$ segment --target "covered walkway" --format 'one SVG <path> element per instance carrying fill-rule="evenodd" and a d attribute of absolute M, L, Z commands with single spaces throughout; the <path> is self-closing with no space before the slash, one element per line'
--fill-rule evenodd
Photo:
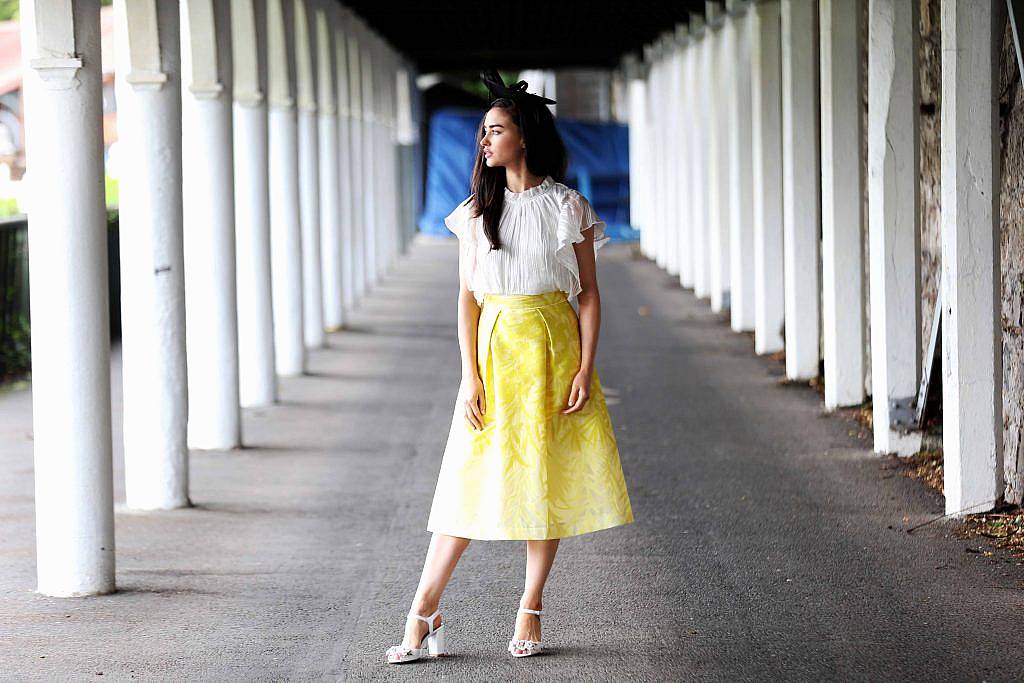
<path fill-rule="evenodd" d="M 604 316 L 597 363 L 607 392 L 636 519 L 633 525 L 564 541 L 545 595 L 544 638 L 553 654 L 512 661 L 505 651 L 524 570 L 520 543 L 472 543 L 442 603 L 455 656 L 396 668 L 383 663 L 384 647 L 397 641 L 429 537 L 424 527 L 460 375 L 456 325 L 456 244 L 419 238 L 323 348 L 310 350 L 306 375 L 282 378 L 277 404 L 242 410 L 246 448 L 190 453 L 192 508 L 144 513 L 125 508 L 122 469 L 120 351 L 115 348 L 113 377 L 118 592 L 100 599 L 59 599 L 35 593 L 31 397 L 26 389 L 0 396 L 0 517 L 6 532 L 0 536 L 0 672 L 5 679 L 224 680 L 672 680 L 1012 680 L 1020 675 L 1014 653 L 1024 621 L 1019 603 L 1020 568 L 967 551 L 968 543 L 952 537 L 949 522 L 936 522 L 908 535 L 906 529 L 943 513 L 943 501 L 915 483 L 891 473 L 851 422 L 822 413 L 820 397 L 809 388 L 784 382 L 783 365 L 752 353 L 752 336 L 732 334 L 726 321 L 626 244 L 601 251 L 600 273 Z"/>

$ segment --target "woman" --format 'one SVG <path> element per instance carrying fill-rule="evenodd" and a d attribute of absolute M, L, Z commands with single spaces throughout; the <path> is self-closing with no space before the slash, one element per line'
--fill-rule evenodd
<path fill-rule="evenodd" d="M 582 195 L 562 184 L 567 164 L 565 149 L 546 104 L 554 102 L 525 92 L 525 81 L 507 88 L 494 70 L 481 74 L 495 98 L 482 123 L 472 183 L 473 194 L 444 220 L 460 241 L 460 284 L 458 326 L 463 376 L 427 526 L 433 533 L 402 643 L 387 650 L 387 662 L 400 663 L 446 653 L 439 603 L 441 595 L 470 539 L 527 541 L 526 580 L 509 652 L 518 658 L 541 651 L 542 592 L 561 538 L 630 523 L 633 519 L 614 434 L 594 361 L 600 322 L 600 299 L 597 287 L 595 253 L 607 240 L 605 226 Z M 567 299 L 578 296 L 578 316 Z"/>

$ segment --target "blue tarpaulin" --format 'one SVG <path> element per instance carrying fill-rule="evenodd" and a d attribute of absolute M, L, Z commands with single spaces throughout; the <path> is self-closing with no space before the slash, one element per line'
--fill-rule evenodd
<path fill-rule="evenodd" d="M 629 210 L 628 127 L 615 123 L 594 123 L 556 118 L 556 125 L 568 151 L 570 161 L 565 184 L 578 190 L 588 199 L 598 214 L 607 223 L 607 233 L 614 241 L 637 240 L 640 234 L 628 224 Z M 425 204 L 418 225 L 425 234 L 450 235 L 442 220 L 470 194 L 469 185 L 477 150 L 477 128 L 482 118 L 481 112 L 459 108 L 438 109 L 431 118 Z"/>

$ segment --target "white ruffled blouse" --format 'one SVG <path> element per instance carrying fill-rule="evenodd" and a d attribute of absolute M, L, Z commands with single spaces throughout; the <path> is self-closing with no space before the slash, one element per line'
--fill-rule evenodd
<path fill-rule="evenodd" d="M 578 265 L 572 244 L 584 241 L 583 231 L 593 227 L 595 254 L 610 238 L 605 234 L 606 224 L 597 215 L 586 198 L 577 191 L 547 176 L 541 184 L 518 193 L 505 188 L 503 208 L 498 228 L 502 243 L 502 249 L 492 251 L 483 227 L 483 217 L 472 217 L 472 195 L 460 204 L 444 221 L 449 230 L 458 236 L 467 283 L 478 302 L 482 302 L 484 294 L 538 294 L 556 290 L 563 290 L 570 299 L 582 292 Z"/>

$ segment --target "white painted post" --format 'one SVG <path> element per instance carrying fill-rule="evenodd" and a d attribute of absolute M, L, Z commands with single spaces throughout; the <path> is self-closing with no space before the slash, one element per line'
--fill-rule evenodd
<path fill-rule="evenodd" d="M 341 224 L 339 162 L 338 110 L 336 104 L 337 75 L 335 57 L 334 29 L 331 25 L 336 16 L 332 5 L 325 5 L 316 9 L 318 85 L 318 122 L 320 195 L 322 287 L 324 325 L 330 332 L 340 329 L 344 321 Z"/>
<path fill-rule="evenodd" d="M 104 206 L 100 18 L 98 1 L 22 0 L 20 7 L 27 162 L 30 287 L 37 586 L 40 594 L 62 597 L 109 593 L 115 591 L 115 572 L 110 385 L 110 344 L 107 263 L 107 224 Z"/>
<path fill-rule="evenodd" d="M 941 1 L 942 52 L 942 219 L 943 443 L 946 513 L 958 515 L 989 510 L 1004 496 L 1002 398 L 1001 298 L 1000 294 L 999 131 L 996 105 L 998 56 L 1003 26 L 997 25 L 994 4 Z"/>
<path fill-rule="evenodd" d="M 320 243 L 320 193 L 317 121 L 317 55 L 315 15 L 305 0 L 294 0 L 294 31 L 298 106 L 297 120 L 298 134 L 299 195 L 302 262 L 302 313 L 304 342 L 307 348 L 319 348 L 325 344 Z"/>
<path fill-rule="evenodd" d="M 304 341 L 302 255 L 299 192 L 299 159 L 297 134 L 296 91 L 297 66 L 294 45 L 294 8 L 291 0 L 268 0 L 268 38 L 269 150 L 270 188 L 272 281 L 275 348 L 277 374 L 281 376 L 298 376 L 304 372 L 306 356 Z"/>
<path fill-rule="evenodd" d="M 819 239 L 820 221 L 819 190 L 820 180 L 818 114 L 817 3 L 813 0 L 781 0 L 783 199 L 786 375 L 791 380 L 811 379 L 819 374 L 819 330 L 820 314 Z"/>
<path fill-rule="evenodd" d="M 233 136 L 239 363 L 239 392 L 241 407 L 269 406 L 277 400 L 272 292 L 268 153 L 267 60 L 267 0 L 231 0 L 233 73 L 234 77 Z"/>
<path fill-rule="evenodd" d="M 729 159 L 728 101 L 725 95 L 732 77 L 732 35 L 731 26 L 719 5 L 707 1 L 710 50 L 709 87 L 704 93 L 711 101 L 711 111 L 708 129 L 709 153 L 708 175 L 709 179 L 709 222 L 710 304 L 713 312 L 722 312 L 729 307 L 730 263 L 729 231 L 730 223 L 729 180 L 730 176 Z"/>
<path fill-rule="evenodd" d="M 182 146 L 187 358 L 189 407 L 188 446 L 200 449 L 230 449 L 241 445 L 234 205 L 233 188 L 232 111 L 232 82 L 230 5 L 210 0 L 181 0 L 182 101 Z"/>
<path fill-rule="evenodd" d="M 689 70 L 690 98 L 690 126 L 688 157 L 690 186 L 689 227 L 690 256 L 692 277 L 692 287 L 696 297 L 706 296 L 708 286 L 705 256 L 706 234 L 706 170 L 704 164 L 706 149 L 705 104 L 708 99 L 702 95 L 706 92 L 704 69 L 706 46 L 706 32 L 703 15 L 691 12 L 689 25 L 691 41 Z"/>
<path fill-rule="evenodd" d="M 825 407 L 830 410 L 843 406 L 859 405 L 865 398 L 865 316 L 863 290 L 862 225 L 862 153 L 861 96 L 863 81 L 861 66 L 861 20 L 862 0 L 819 0 L 820 24 L 821 114 L 822 288 L 824 379 Z"/>
<path fill-rule="evenodd" d="M 663 270 L 667 268 L 668 245 L 670 226 L 670 213 L 668 196 L 671 186 L 670 179 L 667 126 L 669 124 L 668 115 L 668 47 L 666 35 L 662 34 L 657 41 L 655 68 L 653 72 L 656 80 L 653 94 L 655 98 L 655 116 L 653 137 L 655 146 L 656 162 L 656 187 L 657 207 L 655 215 L 656 225 L 656 264 Z"/>
<path fill-rule="evenodd" d="M 868 176 L 871 342 L 874 451 L 910 456 L 920 448 L 920 434 L 903 430 L 897 423 L 901 415 L 907 416 L 914 405 L 920 376 L 921 330 L 919 260 L 919 113 L 918 82 L 919 4 L 902 0 L 869 0 L 868 95 Z"/>
<path fill-rule="evenodd" d="M 708 94 L 714 89 L 712 51 L 714 41 L 711 29 L 701 20 L 696 24 L 700 32 L 698 90 L 701 95 L 698 132 L 700 144 L 695 146 L 696 152 L 695 178 L 699 181 L 694 191 L 695 209 L 698 213 L 695 219 L 695 240 L 696 260 L 694 293 L 697 298 L 710 298 L 712 284 L 710 247 L 712 224 L 711 220 L 714 203 L 711 193 L 712 162 L 710 156 L 711 149 L 710 142 L 714 98 Z M 695 25 L 691 13 L 691 28 Z"/>
<path fill-rule="evenodd" d="M 676 191 L 678 199 L 676 208 L 678 243 L 677 256 L 679 284 L 685 288 L 693 288 L 693 266 L 691 230 L 691 174 L 690 148 L 692 144 L 692 113 L 695 100 L 691 94 L 692 90 L 690 63 L 692 59 L 693 43 L 687 24 L 679 24 L 677 28 L 677 40 L 679 44 L 679 72 L 675 87 L 678 92 L 676 119 L 677 140 L 674 153 L 676 157 L 677 167 Z"/>
<path fill-rule="evenodd" d="M 352 115 L 348 36 L 345 27 L 349 17 L 344 7 L 336 7 L 335 49 L 338 116 L 338 130 L 339 192 L 341 267 L 343 307 L 347 311 L 354 307 L 355 303 L 357 246 L 355 242 L 355 192 L 353 188 L 353 158 L 352 153 L 353 120 Z M 347 319 L 347 312 L 342 319 Z"/>
<path fill-rule="evenodd" d="M 365 256 L 364 254 L 365 281 L 364 286 L 367 291 L 375 287 L 378 281 L 378 262 L 377 251 L 380 216 L 380 208 L 378 204 L 377 166 L 381 163 L 377 147 L 375 100 L 373 75 L 375 64 L 375 57 L 372 36 L 369 30 L 359 22 L 358 26 L 361 38 L 359 46 L 361 50 L 359 64 L 361 68 L 360 80 L 362 108 L 361 165 L 363 176 L 362 186 L 364 194 L 361 213 L 363 220 Z"/>
<path fill-rule="evenodd" d="M 749 4 L 745 2 L 729 2 L 729 13 L 732 67 L 732 78 L 724 84 L 728 115 L 729 203 L 730 297 L 731 329 L 737 332 L 752 331 L 755 325 L 754 304 L 753 200 L 752 193 L 751 81 L 750 36 L 752 23 Z"/>
<path fill-rule="evenodd" d="M 116 73 L 115 86 L 118 116 L 119 243 L 120 253 L 124 459 L 126 503 L 130 508 L 150 510 L 188 507 L 188 415 L 182 201 L 182 153 L 179 10 L 177 2 L 134 1 L 118 0 L 115 4 Z"/>
<path fill-rule="evenodd" d="M 368 184 L 364 162 L 365 134 L 362 77 L 362 49 L 360 43 L 362 39 L 358 30 L 358 19 L 349 13 L 349 21 L 347 33 L 350 99 L 351 170 L 352 198 L 352 227 L 355 265 L 354 269 L 356 306 L 360 303 L 366 292 L 366 284 L 368 267 L 366 263 L 367 248 L 366 209 L 366 199 L 364 189 Z"/>
<path fill-rule="evenodd" d="M 758 0 L 752 8 L 751 53 L 752 75 L 751 92 L 752 133 L 751 137 L 754 268 L 754 345 L 756 354 L 771 354 L 783 349 L 784 300 L 781 119 L 781 45 L 779 0 Z"/>
<path fill-rule="evenodd" d="M 640 231 L 640 241 L 641 251 L 646 257 L 647 253 L 646 246 L 649 234 L 646 216 L 646 191 L 649 175 L 647 168 L 647 159 L 646 90 L 645 67 L 643 63 L 631 55 L 625 63 L 629 109 L 630 202 L 630 221 L 633 227 Z"/>

